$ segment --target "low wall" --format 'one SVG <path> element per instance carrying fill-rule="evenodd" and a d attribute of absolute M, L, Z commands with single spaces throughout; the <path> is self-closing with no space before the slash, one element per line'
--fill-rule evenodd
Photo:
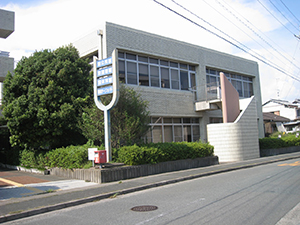
<path fill-rule="evenodd" d="M 260 156 L 263 157 L 268 156 L 272 156 L 276 155 L 289 153 L 298 152 L 300 151 L 300 146 L 293 146 L 291 147 L 280 148 L 274 149 L 260 149 Z"/>
<path fill-rule="evenodd" d="M 110 168 L 94 169 L 70 169 L 54 168 L 50 169 L 50 174 L 60 176 L 67 177 L 71 179 L 76 179 L 85 180 L 98 183 L 102 183 L 114 181 L 118 181 L 127 179 L 140 177 L 162 173 L 195 168 L 213 165 L 219 164 L 218 158 L 219 157 L 215 156 L 201 158 L 181 160 L 165 162 L 160 163 L 156 164 L 152 164 L 133 166 L 126 166 Z"/>

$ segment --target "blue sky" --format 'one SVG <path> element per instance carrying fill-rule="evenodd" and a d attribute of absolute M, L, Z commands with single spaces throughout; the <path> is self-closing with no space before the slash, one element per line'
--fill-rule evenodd
<path fill-rule="evenodd" d="M 262 101 L 266 102 L 271 98 L 278 98 L 292 101 L 300 96 L 300 72 L 300 40 L 293 35 L 299 35 L 300 17 L 300 1 L 292 0 L 175 0 L 181 5 L 195 14 L 195 16 L 170 0 L 157 0 L 199 24 L 212 32 L 223 37 L 239 46 L 238 48 L 185 20 L 151 0 L 43 0 L 1 0 L 0 8 L 15 12 L 15 32 L 6 39 L 0 39 L 0 50 L 10 52 L 10 56 L 15 58 L 16 62 L 23 56 L 29 57 L 35 50 L 54 49 L 73 42 L 86 34 L 102 28 L 105 21 L 107 21 L 169 37 L 201 46 L 250 59 L 258 62 L 259 66 L 262 97 Z M 266 61 L 274 66 L 268 65 L 261 61 Z M 245 50 L 251 54 L 245 53 L 241 48 Z"/>

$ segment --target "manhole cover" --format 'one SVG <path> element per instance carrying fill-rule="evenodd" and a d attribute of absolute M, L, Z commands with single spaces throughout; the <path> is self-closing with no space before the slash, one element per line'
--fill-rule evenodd
<path fill-rule="evenodd" d="M 145 205 L 143 206 L 136 206 L 130 209 L 133 211 L 141 212 L 152 211 L 158 209 L 158 208 L 157 206 Z"/>

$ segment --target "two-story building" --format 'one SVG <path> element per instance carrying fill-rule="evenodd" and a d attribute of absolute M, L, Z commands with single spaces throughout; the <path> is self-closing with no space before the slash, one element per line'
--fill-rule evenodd
<path fill-rule="evenodd" d="M 91 62 L 93 56 L 104 58 L 111 56 L 114 49 L 118 48 L 119 72 L 119 78 L 122 83 L 129 86 L 141 94 L 141 97 L 149 102 L 149 108 L 151 119 L 151 131 L 147 134 L 148 141 L 157 142 L 195 141 L 199 140 L 207 141 L 207 125 L 213 123 L 219 123 L 223 121 L 221 109 L 220 78 L 219 72 L 223 72 L 228 79 L 238 92 L 240 99 L 245 99 L 255 95 L 256 102 L 255 117 L 257 121 L 255 122 L 257 137 L 264 137 L 262 109 L 258 64 L 253 61 L 172 39 L 107 22 L 102 29 L 89 34 L 72 44 L 79 50 L 80 57 L 90 58 Z"/>

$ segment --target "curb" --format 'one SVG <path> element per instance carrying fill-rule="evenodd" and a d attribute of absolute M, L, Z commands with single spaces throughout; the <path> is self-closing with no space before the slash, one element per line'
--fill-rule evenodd
<path fill-rule="evenodd" d="M 229 168 L 213 170 L 214 171 L 199 173 L 200 174 L 191 175 L 170 180 L 162 181 L 145 185 L 140 186 L 107 193 L 81 199 L 70 201 L 53 205 L 25 211 L 19 213 L 7 215 L 0 217 L 0 223 L 6 222 L 19 219 L 36 215 L 53 211 L 70 207 L 101 200 L 109 198 L 113 198 L 119 195 L 127 194 L 148 189 L 176 183 L 180 182 L 194 179 L 206 176 L 209 176 L 221 173 L 244 169 L 262 165 L 293 159 L 299 158 L 300 156 L 291 156 L 282 158 L 278 159 L 275 159 L 268 161 L 253 163 L 248 164 L 240 166 L 234 166 Z"/>

